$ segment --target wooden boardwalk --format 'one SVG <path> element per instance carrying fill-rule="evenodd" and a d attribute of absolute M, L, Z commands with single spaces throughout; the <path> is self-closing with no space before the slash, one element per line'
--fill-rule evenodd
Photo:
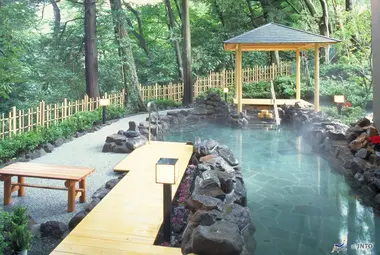
<path fill-rule="evenodd" d="M 111 254 L 163 254 L 167 255 L 182 254 L 180 249 L 157 246 L 153 245 L 163 219 L 163 186 L 155 183 L 155 164 L 160 157 L 178 158 L 179 178 L 173 188 L 173 198 L 193 152 L 193 146 L 182 143 L 152 142 L 137 149 L 116 166 L 115 171 L 130 171 L 109 193 L 82 221 L 56 248 L 51 254 L 73 254 L 80 255 L 89 254 L 93 255 L 100 254 L 106 255 Z"/>

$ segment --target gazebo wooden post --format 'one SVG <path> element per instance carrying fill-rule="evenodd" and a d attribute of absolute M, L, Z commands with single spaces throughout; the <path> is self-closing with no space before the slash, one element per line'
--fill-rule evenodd
<path fill-rule="evenodd" d="M 238 44 L 235 52 L 236 54 L 236 86 L 237 104 L 237 111 L 238 115 L 241 111 L 242 113 L 242 55 L 241 46 L 242 45 Z"/>
<path fill-rule="evenodd" d="M 318 112 L 319 110 L 319 94 L 320 90 L 319 71 L 320 71 L 319 66 L 319 44 L 315 44 L 315 64 L 314 77 L 315 81 L 314 100 L 314 108 L 315 112 Z"/>
<path fill-rule="evenodd" d="M 300 53 L 300 49 L 296 50 L 296 100 L 300 100 L 301 98 L 301 86 L 300 88 L 301 82 L 301 70 Z"/>

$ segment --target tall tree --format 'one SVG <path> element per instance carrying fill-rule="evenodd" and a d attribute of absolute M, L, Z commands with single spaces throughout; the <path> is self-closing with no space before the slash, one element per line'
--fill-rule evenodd
<path fill-rule="evenodd" d="M 191 41 L 190 28 L 189 5 L 189 0 L 182 0 L 182 23 L 183 39 L 182 48 L 183 58 L 182 56 L 183 62 L 183 79 L 184 83 L 183 104 L 187 106 L 192 103 L 193 95 L 192 71 L 191 64 L 192 59 L 191 56 Z"/>
<path fill-rule="evenodd" d="M 271 22 L 269 15 L 271 2 L 269 1 L 271 0 L 260 0 L 261 5 L 263 10 L 263 16 L 266 22 L 267 23 Z M 276 64 L 277 66 L 280 62 L 279 52 L 277 51 L 271 51 L 270 54 L 270 60 L 271 64 Z"/>
<path fill-rule="evenodd" d="M 178 74 L 181 80 L 183 80 L 182 61 L 180 45 L 178 37 L 175 32 L 175 20 L 173 10 L 171 6 L 171 1 L 169 0 L 165 0 L 165 3 L 169 21 L 168 25 L 169 31 L 169 37 L 173 44 L 176 56 L 177 67 L 178 69 Z"/>
<path fill-rule="evenodd" d="M 331 26 L 330 24 L 329 17 L 328 8 L 326 0 L 319 0 L 322 8 L 322 15 L 320 19 L 319 26 L 320 34 L 325 36 L 328 37 L 330 36 L 330 30 Z M 327 63 L 327 65 L 330 61 L 329 52 L 329 46 L 326 46 L 322 51 L 322 58 L 323 56 L 322 62 Z"/>
<path fill-rule="evenodd" d="M 94 98 L 99 96 L 98 78 L 98 57 L 96 43 L 96 0 L 84 0 L 84 7 L 85 17 L 84 21 L 85 39 L 85 59 L 86 93 L 90 98 Z"/>
<path fill-rule="evenodd" d="M 146 108 L 138 90 L 138 80 L 134 58 L 132 52 L 132 48 L 130 43 L 130 39 L 127 31 L 122 21 L 125 20 L 125 14 L 121 4 L 121 0 L 112 0 L 110 1 L 114 27 L 114 33 L 116 42 L 118 46 L 118 53 L 122 63 L 122 74 L 124 86 L 126 89 L 126 101 L 128 110 L 134 112 L 134 111 L 145 110 Z"/>
<path fill-rule="evenodd" d="M 59 36 L 60 29 L 61 23 L 61 15 L 60 8 L 59 8 L 56 0 L 51 0 L 52 8 L 53 6 L 54 18 L 54 39 L 57 40 Z"/>
<path fill-rule="evenodd" d="M 345 0 L 345 7 L 346 11 L 352 11 L 353 9 L 353 5 L 352 0 Z"/>

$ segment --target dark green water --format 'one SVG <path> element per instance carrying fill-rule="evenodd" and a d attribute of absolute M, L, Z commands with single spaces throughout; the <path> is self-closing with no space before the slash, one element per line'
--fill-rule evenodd
<path fill-rule="evenodd" d="M 288 130 L 234 129 L 214 124 L 198 124 L 200 125 L 173 130 L 165 140 L 182 142 L 193 141 L 198 135 L 203 140 L 211 138 L 230 147 L 242 164 L 243 174 L 248 194 L 248 205 L 252 213 L 253 221 L 257 228 L 255 236 L 258 246 L 255 254 L 262 255 L 314 255 L 331 254 L 335 243 L 341 244 L 346 237 L 347 243 L 339 254 L 380 254 L 380 248 L 376 248 L 376 240 L 380 245 L 380 218 L 375 216 L 371 208 L 361 205 L 352 193 L 343 176 L 335 173 L 324 159 L 312 152 L 304 140 Z M 374 245 L 374 249 L 364 250 L 353 249 L 351 245 L 360 243 L 370 243 Z"/>

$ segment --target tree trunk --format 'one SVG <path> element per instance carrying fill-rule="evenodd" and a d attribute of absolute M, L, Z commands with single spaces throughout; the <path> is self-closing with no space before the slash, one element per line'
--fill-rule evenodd
<path fill-rule="evenodd" d="M 304 0 L 307 7 L 312 17 L 316 17 L 317 13 L 315 6 L 311 0 Z"/>
<path fill-rule="evenodd" d="M 345 7 L 346 11 L 352 11 L 353 7 L 352 0 L 345 0 Z"/>
<path fill-rule="evenodd" d="M 52 8 L 53 6 L 54 18 L 54 38 L 56 41 L 59 37 L 60 28 L 61 24 L 61 15 L 60 10 L 56 1 L 55 0 L 51 0 Z"/>
<path fill-rule="evenodd" d="M 85 36 L 85 63 L 86 85 L 86 93 L 90 98 L 94 98 L 99 96 L 98 80 L 98 59 L 96 43 L 96 0 L 84 0 L 84 9 L 85 13 L 84 26 L 85 32 L 84 30 Z"/>
<path fill-rule="evenodd" d="M 250 14 L 249 15 L 251 22 L 252 25 L 255 29 L 257 26 L 257 25 L 255 21 L 254 12 L 252 5 L 251 0 L 246 0 Z"/>
<path fill-rule="evenodd" d="M 191 41 L 190 28 L 189 5 L 189 0 L 182 0 L 182 19 L 183 23 L 182 27 L 183 31 L 183 41 L 182 45 L 183 61 L 184 88 L 183 99 L 183 104 L 186 106 L 192 103 L 193 93 L 192 75 L 191 66 Z"/>
<path fill-rule="evenodd" d="M 263 16 L 266 22 L 271 22 L 273 21 L 268 19 L 270 19 L 268 13 L 269 15 L 269 12 L 270 0 L 262 0 L 260 1 L 263 11 Z M 277 51 L 271 51 L 270 54 L 270 64 L 273 64 L 278 65 L 280 61 L 279 52 Z M 246 0 L 248 1 L 250 0 Z"/>
<path fill-rule="evenodd" d="M 327 4 L 326 0 L 319 0 L 322 8 L 322 16 L 320 20 L 319 25 L 320 34 L 325 36 L 328 37 L 330 36 L 330 26 L 328 10 Z M 329 46 L 326 47 L 321 50 L 322 59 L 322 63 L 324 63 L 329 64 L 330 60 L 329 55 Z"/>
<path fill-rule="evenodd" d="M 111 0 L 110 2 L 114 27 L 115 39 L 118 46 L 118 53 L 122 63 L 122 75 L 123 79 L 124 87 L 126 91 L 126 105 L 129 111 L 133 112 L 137 112 L 141 110 L 146 110 L 146 108 L 138 88 L 139 83 L 137 74 L 129 36 L 122 22 L 125 18 L 121 3 L 121 0 Z"/>
<path fill-rule="evenodd" d="M 182 61 L 181 51 L 179 41 L 177 35 L 174 34 L 175 23 L 174 14 L 172 9 L 170 0 L 165 0 L 166 8 L 167 6 L 167 11 L 169 19 L 169 28 L 170 40 L 173 41 L 174 50 L 175 50 L 177 64 L 178 72 L 179 77 L 182 82 L 183 80 Z"/>

